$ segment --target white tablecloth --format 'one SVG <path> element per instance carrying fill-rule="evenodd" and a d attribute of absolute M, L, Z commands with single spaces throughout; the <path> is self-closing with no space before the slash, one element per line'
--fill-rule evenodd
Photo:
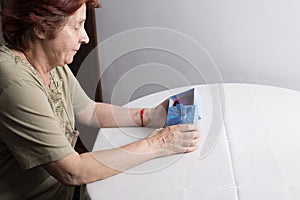
<path fill-rule="evenodd" d="M 138 200 L 142 199 L 157 200 L 171 199 L 176 200 L 188 200 L 192 199 L 215 200 L 293 200 L 300 199 L 300 122 L 300 92 L 268 86 L 241 84 L 195 85 L 199 91 L 202 98 L 202 106 L 203 117 L 199 123 L 202 139 L 199 145 L 199 150 L 192 153 L 161 158 L 150 161 L 117 175 L 104 180 L 95 182 L 87 185 L 87 191 L 91 199 L 115 200 Z M 100 129 L 93 151 L 104 149 L 116 147 L 144 137 L 154 129 L 148 128 L 117 128 L 113 129 Z M 132 107 L 151 107 L 156 105 L 173 94 L 186 90 L 192 87 L 185 87 L 174 90 L 162 92 L 147 96 L 132 102 L 125 106 Z"/>

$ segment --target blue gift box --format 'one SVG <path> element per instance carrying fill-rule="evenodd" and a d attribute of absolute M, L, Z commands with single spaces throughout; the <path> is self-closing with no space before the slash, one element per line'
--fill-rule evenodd
<path fill-rule="evenodd" d="M 200 95 L 195 88 L 189 90 L 175 95 L 170 97 L 169 100 L 169 104 L 166 123 L 166 126 L 174 125 L 179 124 L 193 124 L 197 123 L 200 118 L 201 120 L 201 108 L 200 110 L 201 100 Z"/>

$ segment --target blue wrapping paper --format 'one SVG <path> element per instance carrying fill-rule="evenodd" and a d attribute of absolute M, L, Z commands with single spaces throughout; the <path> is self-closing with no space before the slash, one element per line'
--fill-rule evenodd
<path fill-rule="evenodd" d="M 169 108 L 168 113 L 166 125 L 167 126 L 179 124 L 193 124 L 194 122 L 196 107 L 196 105 L 190 105 L 176 104 L 178 105 Z"/>
<path fill-rule="evenodd" d="M 201 120 L 201 112 L 200 107 L 201 101 L 200 96 L 196 91 L 194 88 L 189 90 L 170 97 L 169 101 L 168 114 L 167 112 L 166 126 L 174 125 L 179 124 L 193 124 L 197 123 L 200 118 Z"/>

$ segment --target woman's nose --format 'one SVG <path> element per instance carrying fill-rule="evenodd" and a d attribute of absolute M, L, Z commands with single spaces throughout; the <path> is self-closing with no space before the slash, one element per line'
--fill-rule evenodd
<path fill-rule="evenodd" d="M 80 40 L 81 43 L 86 44 L 89 42 L 89 38 L 85 29 L 83 27 L 83 29 Z"/>

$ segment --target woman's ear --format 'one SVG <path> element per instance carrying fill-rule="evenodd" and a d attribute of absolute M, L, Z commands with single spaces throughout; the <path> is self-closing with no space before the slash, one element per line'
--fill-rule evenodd
<path fill-rule="evenodd" d="M 42 39 L 42 40 L 46 39 L 47 34 L 45 30 L 44 29 L 43 30 L 41 26 L 37 25 L 35 26 L 34 26 L 33 30 L 37 38 Z"/>
<path fill-rule="evenodd" d="M 47 34 L 45 30 L 41 25 L 41 24 L 45 23 L 45 19 L 41 17 L 34 14 L 35 13 L 30 13 L 29 16 L 32 22 L 33 20 L 34 24 L 33 31 L 35 33 L 36 37 L 40 39 L 44 39 L 46 38 L 46 34 Z"/>

